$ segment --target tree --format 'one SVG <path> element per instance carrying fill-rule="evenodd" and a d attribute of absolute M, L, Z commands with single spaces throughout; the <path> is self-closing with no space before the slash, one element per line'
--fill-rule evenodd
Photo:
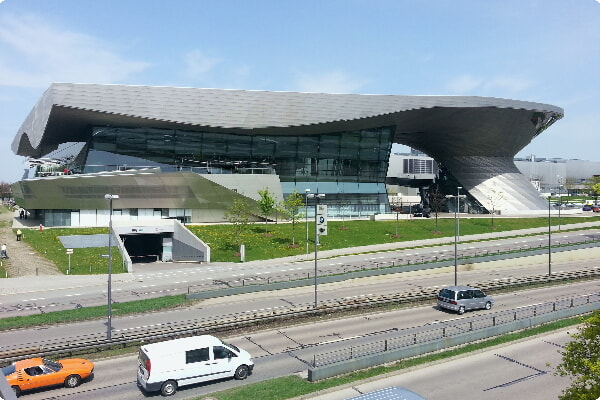
<path fill-rule="evenodd" d="M 280 203 L 280 209 L 286 219 L 288 219 L 292 224 L 292 246 L 296 246 L 295 243 L 295 226 L 299 220 L 303 218 L 304 214 L 302 210 L 304 206 L 304 202 L 302 197 L 295 189 L 293 193 L 292 193 Z"/>
<path fill-rule="evenodd" d="M 588 189 L 589 193 L 590 196 L 594 196 L 595 200 L 595 202 L 597 202 L 597 198 L 600 194 L 600 175 L 595 175 L 587 180 L 585 184 L 585 185 Z"/>
<path fill-rule="evenodd" d="M 435 184 L 429 194 L 429 203 L 435 215 L 435 232 L 439 232 L 438 217 L 440 211 L 443 205 L 445 204 L 446 200 L 445 196 L 442 193 L 438 184 Z"/>
<path fill-rule="evenodd" d="M 0 200 L 12 198 L 12 188 L 10 184 L 5 182 L 0 182 Z"/>
<path fill-rule="evenodd" d="M 225 214 L 224 218 L 230 222 L 234 226 L 235 230 L 235 237 L 236 237 L 238 246 L 243 243 L 243 237 L 248 226 L 250 220 L 251 214 L 249 203 L 245 200 L 241 198 L 235 198 L 232 205 Z"/>
<path fill-rule="evenodd" d="M 503 199 L 504 198 L 504 194 L 502 191 L 494 189 L 490 189 L 488 193 L 488 200 L 492 208 L 493 209 L 489 210 L 491 215 L 491 227 L 494 228 L 494 216 L 497 210 L 496 208 Z"/>
<path fill-rule="evenodd" d="M 397 196 L 392 196 L 390 204 L 391 208 L 396 214 L 396 226 L 395 233 L 394 237 L 401 237 L 398 233 L 399 217 L 399 215 L 402 211 L 402 196 L 400 195 L 395 195 Z"/>
<path fill-rule="evenodd" d="M 579 328 L 579 332 L 570 336 L 575 340 L 568 343 L 565 348 L 561 353 L 563 357 L 561 363 L 557 367 L 556 374 L 571 378 L 571 386 L 565 389 L 559 397 L 560 400 L 597 400 L 600 396 L 600 312 L 596 312 L 589 318 L 583 321 L 583 325 Z"/>
<path fill-rule="evenodd" d="M 265 234 L 268 234 L 268 229 L 267 224 L 270 216 L 276 207 L 276 203 L 275 199 L 269 191 L 267 187 L 263 190 L 257 190 L 261 198 L 258 203 L 261 213 L 265 220 Z"/>

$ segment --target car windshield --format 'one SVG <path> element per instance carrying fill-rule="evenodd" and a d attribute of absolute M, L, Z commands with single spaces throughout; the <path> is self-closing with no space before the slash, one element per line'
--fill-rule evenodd
<path fill-rule="evenodd" d="M 2 368 L 2 373 L 3 371 L 4 376 L 7 376 L 15 372 L 16 370 L 15 365 L 13 364 L 10 365 Z"/>
<path fill-rule="evenodd" d="M 61 370 L 62 369 L 62 365 L 60 363 L 46 359 L 43 360 L 44 365 L 55 372 L 57 372 Z"/>

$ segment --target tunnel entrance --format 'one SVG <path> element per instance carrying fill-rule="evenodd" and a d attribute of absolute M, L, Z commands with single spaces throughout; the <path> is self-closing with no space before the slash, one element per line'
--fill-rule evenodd
<path fill-rule="evenodd" d="M 154 234 L 143 233 L 145 234 L 135 234 L 119 235 L 130 257 L 132 263 L 145 263 L 156 262 L 162 260 L 163 250 L 163 238 L 172 236 L 168 233 Z"/>

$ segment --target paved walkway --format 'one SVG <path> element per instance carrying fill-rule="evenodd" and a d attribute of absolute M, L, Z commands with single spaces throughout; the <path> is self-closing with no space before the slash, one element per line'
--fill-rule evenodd
<path fill-rule="evenodd" d="M 38 275 L 63 275 L 54 264 L 45 258 L 41 256 L 24 241 L 17 241 L 13 227 L 17 221 L 15 228 L 19 227 L 25 236 L 30 229 L 38 229 L 40 223 L 31 219 L 23 220 L 19 220 L 18 210 L 14 212 L 6 212 L 0 213 L 0 243 L 7 245 L 7 253 L 10 258 L 1 260 L 2 264 L 10 278 L 14 277 Z"/>

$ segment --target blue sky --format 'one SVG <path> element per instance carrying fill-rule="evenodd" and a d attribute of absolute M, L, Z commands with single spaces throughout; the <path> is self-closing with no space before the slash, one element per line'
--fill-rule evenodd
<path fill-rule="evenodd" d="M 16 182 L 22 175 L 24 158 L 14 155 L 10 147 L 18 129 L 44 91 L 54 82 L 96 83 L 286 91 L 413 95 L 478 95 L 546 103 L 565 108 L 565 117 L 539 136 L 518 154 L 600 161 L 598 135 L 600 123 L 600 0 L 192 0 L 153 1 L 149 0 L 0 0 L 0 182 Z"/>

